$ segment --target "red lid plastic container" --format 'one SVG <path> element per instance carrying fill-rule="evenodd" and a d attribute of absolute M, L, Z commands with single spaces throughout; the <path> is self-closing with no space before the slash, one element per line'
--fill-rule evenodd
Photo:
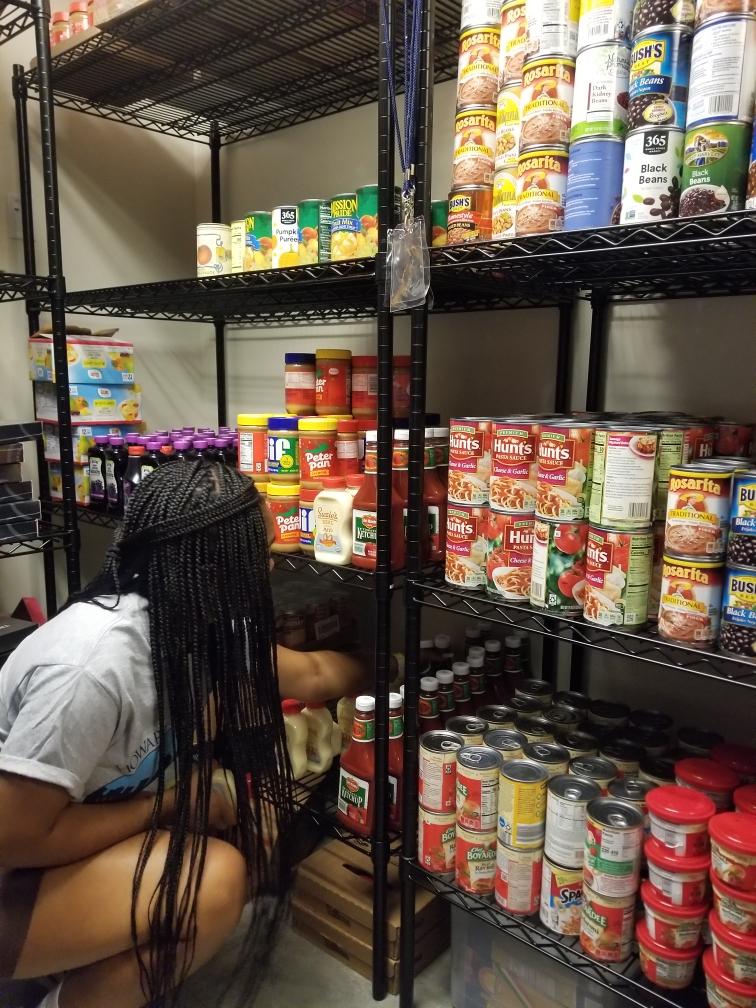
<path fill-rule="evenodd" d="M 683 906 L 672 904 L 646 879 L 641 886 L 640 893 L 642 902 L 653 910 L 681 920 L 685 920 L 705 917 L 709 907 L 707 903 Z"/>
<path fill-rule="evenodd" d="M 712 885 L 714 906 L 724 924 L 732 930 L 745 934 L 756 935 L 756 891 L 751 892 L 739 890 L 722 881 L 712 868 L 710 875 Z"/>
<path fill-rule="evenodd" d="M 718 763 L 727 766 L 737 774 L 742 784 L 756 784 L 756 748 L 743 745 L 720 743 L 711 750 L 711 758 Z"/>
<path fill-rule="evenodd" d="M 712 840 L 716 841 L 719 845 L 756 858 L 756 827 L 751 818 L 741 812 L 725 812 L 713 817 L 709 824 L 709 830 Z"/>
<path fill-rule="evenodd" d="M 706 853 L 709 849 L 707 824 L 717 811 L 712 800 L 705 793 L 689 788 L 676 785 L 666 785 L 651 790 L 647 797 L 651 835 L 679 856 L 688 857 Z"/>
<path fill-rule="evenodd" d="M 645 842 L 644 850 L 648 861 L 669 872 L 686 874 L 703 872 L 708 874 L 709 864 L 709 857 L 705 854 L 687 857 L 681 857 L 652 837 Z"/>
<path fill-rule="evenodd" d="M 736 810 L 741 813 L 745 814 L 756 815 L 756 784 L 745 785 L 735 790 L 733 797 Z"/>
<path fill-rule="evenodd" d="M 737 949 L 748 953 L 756 957 L 756 935 L 749 935 L 738 932 L 726 926 L 719 917 L 716 910 L 712 910 L 709 915 L 709 925 L 712 932 L 718 938 Z"/>
<path fill-rule="evenodd" d="M 707 984 L 707 998 L 710 1006 L 717 1008 L 724 1008 L 724 1006 L 752 1006 L 756 1001 L 756 989 L 752 986 L 738 982 L 726 976 L 715 961 L 713 950 L 709 949 L 704 952 L 703 959 L 703 966 Z"/>
<path fill-rule="evenodd" d="M 723 764 L 707 759 L 692 757 L 678 761 L 675 765 L 675 772 L 677 784 L 702 792 L 710 797 L 720 812 L 730 808 L 732 803 L 732 791 L 741 783 L 736 773 Z"/>
<path fill-rule="evenodd" d="M 660 843 L 656 838 L 652 837 L 645 844 L 644 849 L 648 863 L 649 880 L 652 886 L 667 900 L 677 906 L 690 906 L 699 905 L 707 899 L 708 891 L 709 855 L 705 854 L 687 857 L 678 856 L 674 851 Z"/>
<path fill-rule="evenodd" d="M 688 987 L 692 981 L 697 960 L 701 950 L 701 943 L 690 949 L 677 949 L 666 947 L 650 935 L 646 923 L 642 921 L 636 926 L 636 935 L 639 945 L 641 969 L 646 977 L 654 984 L 659 987 L 676 990 Z"/>

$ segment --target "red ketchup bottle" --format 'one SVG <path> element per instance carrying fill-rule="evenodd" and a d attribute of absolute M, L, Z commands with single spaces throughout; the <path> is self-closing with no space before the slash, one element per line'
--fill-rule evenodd
<path fill-rule="evenodd" d="M 428 731 L 437 730 L 442 728 L 439 705 L 439 682 L 434 676 L 423 676 L 420 681 L 420 690 L 418 704 L 419 727 L 421 734 Z"/>
<path fill-rule="evenodd" d="M 368 696 L 359 696 L 356 700 L 351 744 L 341 758 L 337 807 L 337 817 L 346 828 L 359 835 L 368 836 L 372 834 L 374 817 L 374 801 L 373 797 L 375 776 L 374 740 L 375 736 L 375 699 Z"/>

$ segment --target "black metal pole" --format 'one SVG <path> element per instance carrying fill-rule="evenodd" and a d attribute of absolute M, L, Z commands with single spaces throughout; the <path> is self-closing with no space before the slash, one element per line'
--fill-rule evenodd
<path fill-rule="evenodd" d="M 49 33 L 50 8 L 48 0 L 32 0 L 37 59 L 44 196 L 49 279 L 58 420 L 64 525 L 68 533 L 65 549 L 68 592 L 72 593 L 80 589 L 79 539 L 74 478 L 74 468 L 65 320 L 66 287 L 63 273 L 57 171 L 57 163 Z"/>
<path fill-rule="evenodd" d="M 599 411 L 604 408 L 605 394 L 606 340 L 608 308 L 608 299 L 606 291 L 602 289 L 595 289 L 591 295 L 591 322 L 589 356 L 586 395 L 586 411 Z"/>
<path fill-rule="evenodd" d="M 403 797 L 403 831 L 400 884 L 401 896 L 400 1002 L 401 1008 L 411 1008 L 414 991 L 415 933 L 415 884 L 411 877 L 411 867 L 416 857 L 417 826 L 419 653 L 422 611 L 415 584 L 421 577 L 423 564 L 423 493 L 427 358 L 428 301 L 411 311 L 411 356 L 409 490 L 407 525 L 407 572 L 405 666 Z M 424 217 L 430 241 L 432 119 L 434 66 L 433 35 L 433 0 L 424 0 L 418 88 L 418 132 L 415 168 L 416 190 L 415 213 Z"/>
<path fill-rule="evenodd" d="M 219 316 L 214 319 L 215 339 L 217 403 L 218 426 L 224 426 L 227 421 L 227 400 L 225 322 L 223 317 Z M 218 223 L 222 222 L 220 162 L 221 140 L 220 132 L 217 122 L 212 122 L 210 132 L 211 202 L 211 217 L 213 222 Z"/>

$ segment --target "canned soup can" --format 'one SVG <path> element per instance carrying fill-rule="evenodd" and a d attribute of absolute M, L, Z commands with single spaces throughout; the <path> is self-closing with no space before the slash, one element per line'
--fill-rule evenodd
<path fill-rule="evenodd" d="M 537 458 L 536 511 L 537 517 L 557 521 L 566 521 L 588 518 L 592 471 L 594 425 L 589 422 L 572 421 L 562 424 L 544 424 L 540 431 Z"/>
<path fill-rule="evenodd" d="M 493 749 L 483 746 L 464 746 L 457 754 L 456 797 L 457 823 L 466 830 L 483 833 L 495 831 L 497 826 L 498 812 L 498 787 L 501 758 Z"/>
<path fill-rule="evenodd" d="M 547 772 L 542 766 L 529 760 L 523 759 L 508 762 L 502 766 L 499 784 L 499 812 L 498 835 L 499 842 L 509 847 L 521 850 L 540 849 L 544 844 L 545 829 Z"/>
<path fill-rule="evenodd" d="M 455 874 L 456 834 L 456 819 L 454 813 L 435 813 L 424 810 L 421 805 L 418 812 L 418 861 L 422 867 L 433 874 L 443 878 L 453 879 Z"/>
<path fill-rule="evenodd" d="M 578 33 L 578 54 L 589 45 L 605 42 L 619 42 L 629 45 L 631 38 L 631 27 L 633 0 L 581 0 Z"/>
<path fill-rule="evenodd" d="M 717 559 L 724 558 L 726 548 L 733 477 L 732 470 L 728 468 L 691 463 L 670 470 L 666 520 L 665 545 L 666 552 L 671 555 Z"/>
<path fill-rule="evenodd" d="M 658 433 L 647 427 L 613 427 L 596 428 L 593 441 L 593 461 L 589 517 L 592 524 L 631 529 L 643 528 L 651 522 Z"/>
<path fill-rule="evenodd" d="M 498 905 L 512 914 L 530 916 L 539 911 L 543 853 L 541 849 L 529 850 L 514 850 L 498 842 L 497 847 L 497 862 L 495 886 L 495 900 Z"/>
<path fill-rule="evenodd" d="M 562 231 L 564 227 L 564 210 L 568 164 L 568 154 L 565 147 L 534 148 L 525 149 L 521 147 L 518 162 L 518 174 L 516 232 L 517 236 L 524 236 Z"/>
<path fill-rule="evenodd" d="M 584 872 L 585 883 L 595 892 L 605 896 L 620 898 L 634 897 L 638 887 L 643 834 L 643 817 L 634 806 L 618 800 L 602 797 L 590 802 L 587 809 Z"/>
<path fill-rule="evenodd" d="M 545 846 L 546 856 L 554 863 L 567 868 L 583 868 L 587 810 L 588 803 L 600 797 L 600 787 L 593 781 L 566 774 L 562 774 L 552 778 L 548 783 Z"/>
<path fill-rule="evenodd" d="M 588 531 L 586 550 L 586 567 L 584 601 L 584 618 L 590 622 L 606 627 L 615 625 L 627 628 L 640 627 L 647 622 L 649 593 L 653 554 L 653 535 L 650 529 L 628 532 L 591 525 Z"/>
<path fill-rule="evenodd" d="M 473 26 L 460 33 L 459 41 L 459 54 L 457 83 L 457 107 L 461 109 L 470 106 L 495 105 L 498 87 L 500 28 L 498 23 Z"/>
<path fill-rule="evenodd" d="M 690 90 L 687 112 L 687 128 L 711 121 L 740 122 L 748 126 L 752 125 L 756 87 L 756 19 L 751 15 L 738 14 L 712 19 L 699 26 L 694 35 L 691 61 Z"/>
<path fill-rule="evenodd" d="M 535 509 L 537 465 L 537 449 L 540 427 L 539 421 L 525 417 L 513 417 L 492 421 L 490 500 L 492 509 L 514 514 L 532 515 Z"/>
<path fill-rule="evenodd" d="M 430 812 L 454 814 L 456 807 L 456 773 L 457 753 L 466 743 L 461 736 L 449 731 L 431 731 L 421 736 L 419 758 L 419 805 Z"/>
<path fill-rule="evenodd" d="M 496 851 L 497 847 L 496 832 L 486 833 L 477 833 L 466 830 L 457 825 L 456 836 L 456 884 L 466 892 L 486 898 L 492 897 L 494 892 L 496 869 Z"/>
<path fill-rule="evenodd" d="M 605 42 L 590 46 L 580 52 L 577 58 L 575 76 L 575 90 L 570 135 L 571 142 L 592 136 L 624 138 L 627 132 L 630 53 L 626 45 L 620 42 Z"/>
<path fill-rule="evenodd" d="M 548 856 L 544 856 L 543 861 L 539 916 L 544 926 L 559 934 L 567 936 L 575 936 L 579 934 L 582 909 L 583 891 L 582 867 L 578 869 L 565 868 L 552 862 Z"/>
<path fill-rule="evenodd" d="M 744 209 L 748 164 L 748 152 L 751 134 L 751 126 L 738 122 L 717 122 L 712 124 L 702 124 L 688 129 L 684 143 L 680 213 L 682 217 Z"/>
<path fill-rule="evenodd" d="M 489 516 L 487 539 L 488 546 L 487 561 L 487 587 L 489 595 L 515 602 L 527 602 L 530 593 L 534 520 L 532 516 L 498 513 L 492 511 Z"/>
<path fill-rule="evenodd" d="M 448 583 L 461 588 L 472 590 L 486 586 L 486 568 L 487 542 L 485 535 L 489 511 L 487 507 L 467 506 L 450 502 L 447 509 L 445 572 L 445 579 Z"/>
<path fill-rule="evenodd" d="M 501 3 L 500 18 L 501 31 L 500 48 L 499 79 L 500 87 L 522 79 L 523 67 L 528 52 L 528 30 L 525 0 L 505 0 Z"/>
<path fill-rule="evenodd" d="M 578 612 L 582 610 L 585 588 L 585 552 L 588 526 L 586 522 L 554 522 L 536 518 L 534 525 L 533 553 L 531 575 L 530 601 L 532 605 L 553 612 Z"/>
<path fill-rule="evenodd" d="M 647 127 L 685 128 L 689 81 L 692 37 L 689 29 L 677 28 L 650 29 L 636 36 L 632 47 L 629 80 L 629 96 L 628 125 L 631 130 Z"/>
<path fill-rule="evenodd" d="M 520 105 L 521 83 L 517 81 L 502 88 L 497 98 L 496 128 L 495 171 L 506 170 L 516 175 L 519 151 L 520 125 Z"/>
<path fill-rule="evenodd" d="M 625 146 L 622 200 L 620 223 L 625 224 L 656 221 L 677 217 L 679 212 L 684 138 L 684 130 L 659 127 L 629 132 Z"/>

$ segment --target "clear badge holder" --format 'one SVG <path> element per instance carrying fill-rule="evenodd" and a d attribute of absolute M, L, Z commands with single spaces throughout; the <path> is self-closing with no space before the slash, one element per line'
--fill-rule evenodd
<path fill-rule="evenodd" d="M 402 312 L 421 305 L 425 302 L 430 286 L 430 259 L 424 219 L 413 215 L 413 198 L 403 196 L 403 224 L 389 231 L 387 242 L 387 275 L 389 308 L 392 313 Z"/>

